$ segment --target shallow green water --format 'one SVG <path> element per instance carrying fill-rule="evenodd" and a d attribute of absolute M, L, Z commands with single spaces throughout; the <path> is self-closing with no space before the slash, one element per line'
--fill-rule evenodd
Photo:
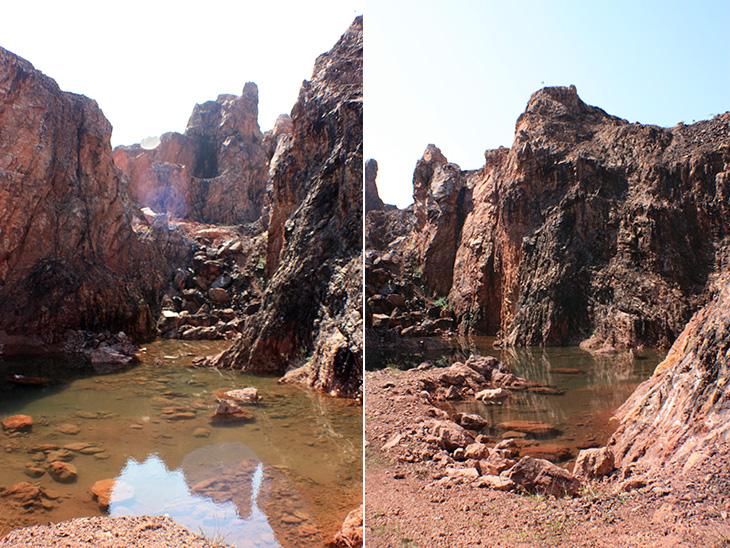
<path fill-rule="evenodd" d="M 168 514 L 186 527 L 240 547 L 321 546 L 325 538 L 332 535 L 349 511 L 362 501 L 362 407 L 292 386 L 278 385 L 275 378 L 246 375 L 237 372 L 187 368 L 192 356 L 217 352 L 227 343 L 199 341 L 161 341 L 148 345 L 141 364 L 121 372 L 79 378 L 52 388 L 6 388 L 0 392 L 0 417 L 26 413 L 34 418 L 32 432 L 12 435 L 1 433 L 0 487 L 27 481 L 58 495 L 50 510 L 0 507 L 0 529 L 102 513 L 89 491 L 97 480 L 116 478 L 109 515 Z M 33 461 L 32 447 L 44 444 L 64 445 L 83 443 L 96 448 L 83 455 L 76 450 L 70 463 L 78 469 L 78 480 L 71 484 L 56 483 L 47 473 L 34 480 L 25 474 L 28 464 L 41 469 L 48 463 Z M 209 419 L 215 408 L 214 390 L 256 386 L 264 399 L 258 406 L 248 406 L 255 420 L 237 425 L 212 425 Z M 161 358 L 164 365 L 154 366 L 154 358 Z"/>

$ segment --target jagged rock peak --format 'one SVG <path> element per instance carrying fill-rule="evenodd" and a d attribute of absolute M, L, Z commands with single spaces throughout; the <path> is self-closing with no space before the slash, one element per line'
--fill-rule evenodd
<path fill-rule="evenodd" d="M 384 204 L 379 195 L 376 181 L 378 170 L 378 162 L 374 159 L 368 159 L 365 164 L 365 212 L 383 209 Z"/>

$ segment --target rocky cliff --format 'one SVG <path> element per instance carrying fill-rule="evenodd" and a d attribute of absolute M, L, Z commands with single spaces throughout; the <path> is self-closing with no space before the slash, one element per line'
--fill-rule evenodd
<path fill-rule="evenodd" d="M 125 192 L 113 163 L 110 143 L 111 127 L 94 101 L 84 96 L 62 92 L 54 81 L 38 71 L 28 62 L 0 47 L 0 311 L 0 347 L 5 353 L 56 350 L 68 329 L 124 331 L 135 338 L 150 337 L 155 331 L 149 305 L 155 303 L 169 273 L 166 265 L 141 234 L 134 233 Z"/>
<path fill-rule="evenodd" d="M 403 245 L 410 247 L 428 288 L 435 294 L 446 295 L 462 330 L 496 335 L 507 345 L 559 345 L 583 343 L 587 348 L 608 350 L 646 345 L 668 347 L 691 317 L 717 290 L 717 274 L 726 266 L 730 227 L 727 221 L 730 205 L 730 112 L 710 120 L 667 128 L 630 123 L 582 102 L 573 86 L 542 89 L 534 94 L 518 120 L 513 148 L 486 151 L 486 164 L 477 171 L 463 171 L 446 160 L 437 148 L 430 146 L 414 172 L 414 193 L 417 228 Z"/>
<path fill-rule="evenodd" d="M 123 146 L 114 149 L 114 161 L 125 173 L 130 193 L 142 207 L 149 207 L 155 212 L 196 221 L 221 224 L 235 224 L 256 221 L 261 215 L 266 197 L 268 162 L 258 121 L 258 87 L 250 82 L 245 85 L 241 96 L 221 95 L 214 101 L 209 101 L 195 106 L 184 134 L 171 132 L 161 136 L 159 144 Z"/>
<path fill-rule="evenodd" d="M 271 204 L 266 261 L 271 277 L 258 313 L 247 319 L 243 334 L 230 350 L 210 360 L 213 365 L 260 372 L 282 373 L 289 367 L 302 365 L 288 374 L 287 378 L 336 395 L 354 396 L 359 392 L 362 376 L 362 117 L 362 17 L 358 17 L 332 50 L 317 59 L 312 79 L 303 83 L 298 100 L 291 113 L 292 130 L 272 162 Z"/>

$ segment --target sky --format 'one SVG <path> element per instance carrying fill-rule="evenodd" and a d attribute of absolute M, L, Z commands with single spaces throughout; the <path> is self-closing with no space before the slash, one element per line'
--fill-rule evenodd
<path fill-rule="evenodd" d="M 82 94 L 95 99 L 113 126 L 112 145 L 130 144 L 170 131 L 183 132 L 195 104 L 211 100 L 224 93 L 240 95 L 246 82 L 253 80 L 259 87 L 259 123 L 263 131 L 272 128 L 278 114 L 290 112 L 297 98 L 302 81 L 310 78 L 317 56 L 331 49 L 356 16 L 362 14 L 364 0 L 176 0 L 126 0 L 119 2 L 80 0 L 0 0 L 0 46 L 30 61 L 35 67 L 54 79 L 63 90 Z"/>
<path fill-rule="evenodd" d="M 518 0 L 502 1 L 367 0 L 365 16 L 365 156 L 379 161 L 378 186 L 382 200 L 404 207 L 412 202 L 412 171 L 429 143 L 436 144 L 448 159 L 464 169 L 476 169 L 484 165 L 484 150 L 511 145 L 516 119 L 524 110 L 531 94 L 547 85 L 575 85 L 583 101 L 629 121 L 671 127 L 682 121 L 688 124 L 730 110 L 730 0 Z"/>

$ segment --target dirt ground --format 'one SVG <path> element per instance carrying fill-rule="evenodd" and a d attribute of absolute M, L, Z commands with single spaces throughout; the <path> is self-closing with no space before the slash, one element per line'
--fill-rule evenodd
<path fill-rule="evenodd" d="M 390 547 L 534 547 L 551 546 L 572 547 L 730 547 L 730 463 L 719 457 L 707 463 L 700 474 L 686 476 L 669 469 L 659 477 L 646 478 L 631 491 L 618 492 L 618 478 L 585 484 L 578 496 L 561 498 L 498 491 L 469 482 L 443 482 L 445 461 L 429 459 L 418 434 L 420 424 L 434 414 L 433 406 L 416 381 L 421 372 L 386 369 L 365 374 L 365 544 L 367 548 Z"/>

